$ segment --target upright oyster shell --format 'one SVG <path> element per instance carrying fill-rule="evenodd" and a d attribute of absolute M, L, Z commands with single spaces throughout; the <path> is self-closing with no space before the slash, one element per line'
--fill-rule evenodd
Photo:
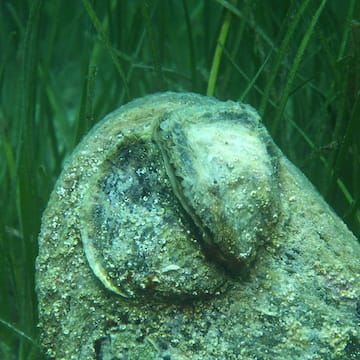
<path fill-rule="evenodd" d="M 96 171 L 88 181 L 88 189 L 81 204 L 80 215 L 80 230 L 85 253 L 93 272 L 107 288 L 124 297 L 134 297 L 151 293 L 157 296 L 182 298 L 212 294 L 225 282 L 225 271 L 242 271 L 255 256 L 257 246 L 270 235 L 276 221 L 277 197 L 276 158 L 268 153 L 272 143 L 259 121 L 259 117 L 251 107 L 231 102 L 224 103 L 215 101 L 203 107 L 203 100 L 183 108 L 175 108 L 150 119 L 147 128 L 139 127 L 136 121 L 126 133 L 120 130 L 116 147 L 110 150 Z"/>
<path fill-rule="evenodd" d="M 154 138 L 162 152 L 167 172 L 175 193 L 182 205 L 202 232 L 202 238 L 211 252 L 228 268 L 235 270 L 247 264 L 254 258 L 257 246 L 265 239 L 270 236 L 277 219 L 278 205 L 278 181 L 276 169 L 276 158 L 271 140 L 259 121 L 259 117 L 253 108 L 247 105 L 228 102 L 205 107 L 195 105 L 180 109 L 166 115 L 160 119 L 154 130 Z"/>

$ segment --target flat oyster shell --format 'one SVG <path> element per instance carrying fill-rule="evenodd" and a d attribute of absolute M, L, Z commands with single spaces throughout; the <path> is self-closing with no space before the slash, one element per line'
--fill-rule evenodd
<path fill-rule="evenodd" d="M 89 182 L 89 189 L 82 202 L 80 212 L 80 229 L 84 248 L 89 264 L 96 275 L 107 288 L 122 296 L 131 298 L 152 295 L 163 297 L 177 297 L 178 299 L 213 294 L 225 281 L 223 268 L 206 258 L 196 237 L 197 231 L 193 224 L 183 211 L 172 191 L 164 169 L 159 150 L 146 134 L 140 136 L 133 134 L 122 137 L 113 153 L 108 155 L 105 161 L 99 165 L 98 170 Z"/>

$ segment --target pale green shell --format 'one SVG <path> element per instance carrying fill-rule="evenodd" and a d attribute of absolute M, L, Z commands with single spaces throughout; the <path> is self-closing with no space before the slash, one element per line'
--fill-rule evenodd
<path fill-rule="evenodd" d="M 80 231 L 87 260 L 94 273 L 107 288 L 124 297 L 133 297 L 151 294 L 158 296 L 185 298 L 214 294 L 226 280 L 226 272 L 244 272 L 255 257 L 257 247 L 269 239 L 277 221 L 278 201 L 276 158 L 271 152 L 273 143 L 260 123 L 257 113 L 250 106 L 195 96 L 196 102 L 150 117 L 141 127 L 135 120 L 127 130 L 119 132 L 116 146 L 108 151 L 106 156 L 88 181 L 88 188 L 83 197 L 80 210 Z"/>
<path fill-rule="evenodd" d="M 228 269 L 239 270 L 255 257 L 257 246 L 269 237 L 277 219 L 278 205 L 278 196 L 276 164 L 272 142 L 259 121 L 259 117 L 251 106 L 227 102 L 205 107 L 196 105 L 174 111 L 161 118 L 155 129 L 154 137 L 161 150 L 169 178 L 173 186 L 174 192 L 194 222 L 201 230 L 202 240 L 211 251 Z"/>

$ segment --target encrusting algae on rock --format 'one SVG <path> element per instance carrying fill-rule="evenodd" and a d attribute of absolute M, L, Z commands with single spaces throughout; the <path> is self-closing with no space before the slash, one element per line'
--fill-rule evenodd
<path fill-rule="evenodd" d="M 255 110 L 248 105 L 222 101 L 191 93 L 169 93 L 152 95 L 133 101 L 110 114 L 83 139 L 67 162 L 51 196 L 43 217 L 37 262 L 37 288 L 43 345 L 50 358 L 63 359 L 356 359 L 360 356 L 359 312 L 360 278 L 360 244 L 305 178 L 284 156 L 271 139 Z"/>

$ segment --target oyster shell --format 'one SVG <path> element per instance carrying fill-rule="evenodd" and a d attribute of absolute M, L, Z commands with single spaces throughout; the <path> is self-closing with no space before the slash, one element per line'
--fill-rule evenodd
<path fill-rule="evenodd" d="M 228 268 L 236 270 L 249 263 L 255 256 L 257 247 L 265 239 L 270 236 L 277 219 L 278 207 L 278 180 L 276 168 L 276 156 L 268 154 L 273 145 L 271 140 L 260 123 L 259 117 L 254 109 L 248 105 L 227 102 L 205 107 L 195 105 L 180 109 L 164 116 L 155 127 L 154 138 L 162 152 L 167 172 L 175 193 L 184 208 L 201 230 L 202 238 L 211 252 Z"/>
<path fill-rule="evenodd" d="M 85 253 L 90 266 L 95 274 L 107 288 L 124 297 L 135 297 L 151 293 L 157 296 L 185 298 L 212 294 L 225 282 L 225 271 L 242 271 L 255 256 L 257 248 L 270 234 L 276 220 L 277 204 L 276 157 L 269 155 L 267 146 L 271 147 L 271 141 L 259 122 L 259 117 L 251 107 L 231 102 L 224 103 L 215 101 L 205 106 L 200 98 L 198 103 L 182 108 L 177 108 L 149 119 L 148 128 L 139 128 L 135 122 L 127 133 L 119 132 L 117 146 L 107 153 L 106 157 L 88 182 L 89 191 L 84 195 L 80 211 L 80 230 Z"/>
<path fill-rule="evenodd" d="M 131 135 L 123 138 L 113 154 L 107 157 L 106 161 L 99 166 L 98 172 L 92 179 L 91 189 L 82 202 L 80 214 L 80 229 L 84 248 L 89 264 L 96 275 L 107 288 L 124 297 L 132 297 L 151 294 L 162 296 L 183 298 L 214 293 L 224 281 L 224 272 L 219 266 L 206 258 L 196 238 L 196 230 L 182 210 L 173 194 L 162 164 L 159 151 L 150 139 L 142 140 Z"/>

